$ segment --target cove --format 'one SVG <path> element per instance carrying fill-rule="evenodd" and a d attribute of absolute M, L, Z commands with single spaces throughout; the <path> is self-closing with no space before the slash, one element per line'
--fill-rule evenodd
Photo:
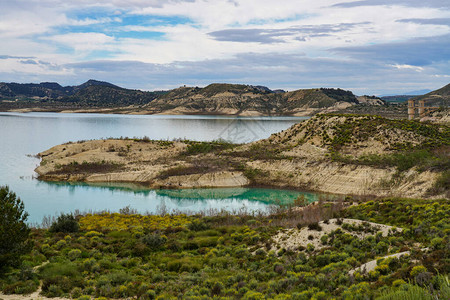
<path fill-rule="evenodd" d="M 97 186 L 78 184 L 49 183 L 36 180 L 34 170 L 40 161 L 34 155 L 55 145 L 72 141 L 96 139 L 112 137 L 148 137 L 152 139 L 170 140 L 175 139 L 187 139 L 203 141 L 222 139 L 237 143 L 245 143 L 269 137 L 273 133 L 281 131 L 307 118 L 303 117 L 251 117 L 205 116 L 132 115 L 39 113 L 0 113 L 0 185 L 6 185 L 21 198 L 29 215 L 28 222 L 41 223 L 43 216 L 53 216 L 61 212 L 110 210 L 115 211 L 126 206 L 136 209 L 140 212 L 156 212 L 157 208 L 164 204 L 170 210 L 175 209 L 197 211 L 205 209 L 236 209 L 244 206 L 250 209 L 265 209 L 272 201 L 291 201 L 299 196 L 292 191 L 264 192 L 264 189 L 233 189 L 225 191 L 221 189 L 180 191 L 152 190 L 145 191 L 128 187 Z"/>
<path fill-rule="evenodd" d="M 68 190 L 68 199 L 74 193 L 84 196 L 77 200 L 76 205 L 81 212 L 117 211 L 126 206 L 133 208 L 142 213 L 181 212 L 191 213 L 219 211 L 223 210 L 235 212 L 242 211 L 252 212 L 257 210 L 264 211 L 272 205 L 289 205 L 301 196 L 310 203 L 319 200 L 320 194 L 289 190 L 262 188 L 247 188 L 243 187 L 229 188 L 165 189 L 147 189 L 139 185 L 124 183 L 45 182 L 55 192 Z M 96 194 L 106 194 L 110 195 L 105 199 L 99 198 Z M 70 206 L 70 200 L 63 205 L 66 207 Z"/>

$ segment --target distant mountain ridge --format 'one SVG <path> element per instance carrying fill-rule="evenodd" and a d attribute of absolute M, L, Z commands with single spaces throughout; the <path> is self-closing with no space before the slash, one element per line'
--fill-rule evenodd
<path fill-rule="evenodd" d="M 422 89 L 420 90 L 415 90 L 407 92 L 402 92 L 398 93 L 388 94 L 379 95 L 380 98 L 387 97 L 404 96 L 420 96 L 433 91 L 429 89 Z"/>
<path fill-rule="evenodd" d="M 404 102 L 412 98 L 417 97 L 417 95 L 396 95 L 394 96 L 384 96 L 380 97 L 383 101 L 397 103 L 395 102 L 399 103 Z"/>
<path fill-rule="evenodd" d="M 114 88 L 120 89 L 120 87 L 114 85 L 106 82 L 98 81 L 92 79 L 80 85 L 76 86 L 68 86 L 62 87 L 59 83 L 53 82 L 42 82 L 38 84 L 32 83 L 10 83 L 0 82 L 0 98 L 21 97 L 34 97 L 56 99 L 66 96 L 70 96 L 74 94 L 78 91 L 91 86 L 106 86 Z"/>
<path fill-rule="evenodd" d="M 64 103 L 74 104 L 84 107 L 108 107 L 117 106 L 140 105 L 148 103 L 157 97 L 158 93 L 127 89 L 118 86 L 107 82 L 94 80 L 91 79 L 81 85 L 75 86 L 62 86 L 55 82 L 44 82 L 37 84 L 29 83 L 31 84 L 8 83 L 0 82 L 0 99 L 32 99 L 44 101 L 54 101 Z"/>
<path fill-rule="evenodd" d="M 23 101 L 31 101 L 37 108 L 42 102 L 54 106 L 57 112 L 59 106 L 69 106 L 73 109 L 112 108 L 117 108 L 123 113 L 152 114 L 156 113 L 171 114 L 210 114 L 243 115 L 306 115 L 343 108 L 362 103 L 366 105 L 382 105 L 383 103 L 380 99 L 358 98 L 350 91 L 332 88 L 323 88 L 303 89 L 287 92 L 283 90 L 272 90 L 264 86 L 238 84 L 214 83 L 202 88 L 185 86 L 167 91 L 156 91 L 152 92 L 128 89 L 107 82 L 91 80 L 77 86 L 63 86 L 54 82 L 43 82 L 38 84 L 0 83 L 0 100 L 4 99 L 11 103 Z"/>

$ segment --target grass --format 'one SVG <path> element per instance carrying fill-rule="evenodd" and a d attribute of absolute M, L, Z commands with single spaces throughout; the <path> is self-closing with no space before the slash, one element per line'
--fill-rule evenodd
<path fill-rule="evenodd" d="M 238 157 L 245 158 L 251 160 L 278 160 L 288 158 L 284 155 L 282 155 L 282 152 L 285 151 L 287 147 L 280 145 L 275 146 L 270 144 L 261 142 L 257 142 L 250 145 L 247 149 L 243 150 L 236 150 L 225 154 L 231 157 Z"/>
<path fill-rule="evenodd" d="M 57 170 L 49 172 L 48 175 L 69 174 L 95 173 L 106 173 L 114 171 L 121 169 L 124 165 L 122 164 L 103 160 L 99 162 L 89 162 L 85 161 L 81 163 L 76 162 L 72 162 L 66 165 L 56 165 Z"/>
<path fill-rule="evenodd" d="M 205 165 L 190 165 L 186 166 L 182 165 L 184 166 L 178 166 L 162 171 L 157 177 L 157 178 L 162 179 L 166 179 L 172 176 L 192 175 L 193 174 L 202 174 L 210 172 L 214 170 L 212 167 Z"/>
<path fill-rule="evenodd" d="M 447 197 L 449 197 L 450 199 L 450 169 L 447 169 L 447 170 L 441 173 L 438 177 L 432 188 L 427 192 L 432 195 L 437 195 L 445 193 Z"/>
<path fill-rule="evenodd" d="M 377 154 L 372 154 L 366 155 L 356 158 L 343 155 L 338 152 L 332 152 L 330 158 L 334 161 L 342 162 L 350 164 L 365 165 L 380 167 L 396 167 L 399 172 L 406 171 L 414 167 L 417 167 L 419 171 L 431 170 L 434 171 L 442 171 L 450 168 L 450 159 L 447 155 L 437 154 L 435 152 L 428 150 L 415 150 L 411 151 L 405 151 L 394 153 L 381 155 Z"/>
<path fill-rule="evenodd" d="M 343 122 L 339 122 L 333 125 L 333 137 L 330 141 L 329 145 L 331 151 L 338 151 L 344 146 L 357 141 L 363 141 L 369 138 L 378 136 L 388 142 L 389 135 L 383 136 L 382 132 L 393 132 L 398 131 L 411 132 L 421 137 L 422 141 L 417 145 L 412 145 L 409 140 L 402 143 L 397 143 L 393 146 L 399 151 L 422 150 L 420 149 L 431 150 L 446 145 L 450 146 L 450 126 L 419 122 L 414 120 L 395 120 L 383 118 L 378 116 L 339 114 L 325 114 L 316 116 L 319 120 L 334 117 L 343 117 L 347 118 Z"/>
<path fill-rule="evenodd" d="M 213 152 L 219 152 L 225 150 L 234 148 L 237 145 L 223 140 L 218 140 L 210 142 L 201 142 L 185 140 L 184 142 L 188 145 L 185 152 L 186 155 L 192 155 L 208 153 Z"/>

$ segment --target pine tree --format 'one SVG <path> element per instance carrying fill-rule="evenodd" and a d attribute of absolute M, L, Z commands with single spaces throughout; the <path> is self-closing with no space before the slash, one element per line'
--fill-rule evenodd
<path fill-rule="evenodd" d="M 16 194 L 10 191 L 8 186 L 0 186 L 0 269 L 16 265 L 19 261 L 20 256 L 30 251 L 30 245 L 27 241 L 29 236 L 30 230 L 26 222 L 28 217 L 28 213 L 24 211 L 24 205 L 20 198 L 16 198 Z"/>

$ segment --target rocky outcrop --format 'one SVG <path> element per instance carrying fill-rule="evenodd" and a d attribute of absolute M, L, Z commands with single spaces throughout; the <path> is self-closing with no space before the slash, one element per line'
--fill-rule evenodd
<path fill-rule="evenodd" d="M 358 96 L 357 99 L 359 103 L 359 104 L 370 105 L 380 106 L 386 104 L 386 102 L 380 98 L 375 96 L 369 96 L 366 95 L 362 96 Z"/>
<path fill-rule="evenodd" d="M 173 114 L 214 114 L 237 115 L 246 115 L 250 116 L 259 115 L 311 115 L 320 112 L 329 111 L 333 111 L 357 104 L 358 102 L 356 98 L 351 92 L 338 89 L 307 89 L 288 92 L 279 91 L 275 92 L 267 88 L 258 87 L 247 85 L 221 84 L 212 84 L 204 88 L 192 87 L 182 87 L 170 91 L 144 106 L 142 109 L 150 113 Z"/>

